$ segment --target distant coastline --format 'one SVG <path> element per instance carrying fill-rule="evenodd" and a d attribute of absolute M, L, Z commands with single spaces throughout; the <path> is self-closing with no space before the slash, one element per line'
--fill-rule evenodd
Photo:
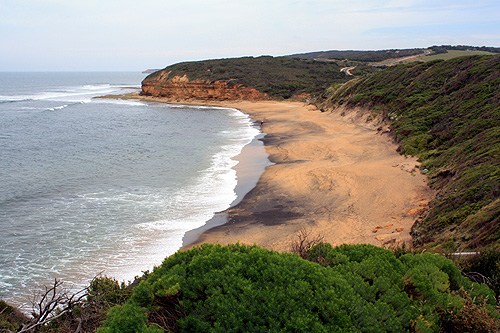
<path fill-rule="evenodd" d="M 144 74 L 150 74 L 160 70 L 161 69 L 148 69 L 141 72 Z"/>

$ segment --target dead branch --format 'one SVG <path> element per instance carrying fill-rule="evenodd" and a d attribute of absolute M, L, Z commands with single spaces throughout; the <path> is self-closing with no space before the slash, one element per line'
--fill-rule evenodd
<path fill-rule="evenodd" d="M 296 235 L 296 239 L 291 244 L 291 252 L 297 254 L 304 259 L 308 259 L 308 253 L 311 248 L 316 245 L 320 243 L 324 242 L 324 235 L 318 235 L 312 236 L 312 231 L 305 229 L 307 228 L 303 228 L 298 231 Z"/>
<path fill-rule="evenodd" d="M 493 286 L 489 278 L 480 273 L 476 272 L 467 272 L 469 273 L 462 272 L 462 275 L 466 276 L 468 278 L 473 282 L 479 283 L 482 284 L 486 284 L 488 287 L 493 288 Z"/>
<path fill-rule="evenodd" d="M 88 287 L 85 288 L 73 294 L 69 294 L 67 290 L 62 287 L 63 282 L 54 278 L 54 282 L 50 287 L 46 287 L 43 293 L 39 297 L 35 297 L 32 301 L 32 318 L 27 323 L 23 324 L 21 328 L 18 332 L 35 332 L 40 327 L 68 313 L 87 296 Z"/>

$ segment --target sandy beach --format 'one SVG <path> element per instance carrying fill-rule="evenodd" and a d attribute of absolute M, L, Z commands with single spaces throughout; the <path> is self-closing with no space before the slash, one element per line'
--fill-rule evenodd
<path fill-rule="evenodd" d="M 312 105 L 306 107 L 303 103 L 266 101 L 260 102 L 235 101 L 215 103 L 220 106 L 237 108 L 257 121 L 265 121 L 262 130 L 266 135 L 263 139 L 269 158 L 273 165 L 267 166 L 256 186 L 246 195 L 240 203 L 217 216 L 219 225 L 201 233 L 195 242 L 184 248 L 203 243 L 236 243 L 257 244 L 263 247 L 279 251 L 288 251 L 299 230 L 306 228 L 313 235 L 320 235 L 332 245 L 360 243 L 367 243 L 382 246 L 411 239 L 409 232 L 416 218 L 424 210 L 434 194 L 427 186 L 426 177 L 419 172 L 417 159 L 400 155 L 391 136 L 379 128 L 384 126 L 369 114 L 356 111 L 336 110 L 332 112 L 322 112 Z"/>

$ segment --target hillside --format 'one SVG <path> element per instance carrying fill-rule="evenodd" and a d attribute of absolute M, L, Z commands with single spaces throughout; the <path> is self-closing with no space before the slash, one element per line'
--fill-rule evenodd
<path fill-rule="evenodd" d="M 323 108 L 345 107 L 350 108 L 361 106 L 370 108 L 372 112 L 381 114 L 390 124 L 392 133 L 401 146 L 401 153 L 419 156 L 422 163 L 422 171 L 428 174 L 432 187 L 439 191 L 426 216 L 415 224 L 412 231 L 416 243 L 426 247 L 441 248 L 453 251 L 457 250 L 499 247 L 500 231 L 500 88 L 500 56 L 474 56 L 441 61 L 394 66 L 375 74 L 349 83 L 335 91 L 331 90 L 322 104 Z"/>
<path fill-rule="evenodd" d="M 228 93 L 231 89 L 246 88 L 251 88 L 271 98 L 288 98 L 302 94 L 314 95 L 322 93 L 327 87 L 336 82 L 346 82 L 350 77 L 340 71 L 340 66 L 335 63 L 280 57 L 263 56 L 257 58 L 249 57 L 200 61 L 179 63 L 169 66 L 146 77 L 143 82 L 143 95 L 161 95 L 169 97 L 169 89 L 160 90 L 161 86 L 165 87 L 182 77 L 185 88 L 190 89 L 190 83 L 201 85 L 200 89 L 225 89 Z M 217 92 L 211 95 L 205 95 L 194 92 L 192 98 L 217 98 Z M 172 92 L 172 96 L 179 96 L 182 91 L 179 90 Z M 245 98 L 245 93 L 241 93 L 241 98 Z M 240 96 L 235 94 L 236 100 Z M 258 96 L 263 100 L 264 96 Z M 149 91 L 148 87 L 153 87 Z"/>
<path fill-rule="evenodd" d="M 447 53 L 451 51 L 472 51 L 481 52 L 496 53 L 500 53 L 500 48 L 496 47 L 488 47 L 484 46 L 478 47 L 479 46 L 459 45 L 454 45 L 456 46 L 448 45 L 443 45 L 439 46 L 433 46 L 429 48 L 436 54 L 445 53 Z"/>
<path fill-rule="evenodd" d="M 452 58 L 458 56 L 500 53 L 500 48 L 482 46 L 482 47 L 462 45 L 442 45 L 438 46 L 433 46 L 426 49 L 419 48 L 411 49 L 368 50 L 337 50 L 310 52 L 290 55 L 287 57 L 306 59 L 348 61 L 360 62 L 365 64 L 372 63 L 380 63 L 392 60 L 396 63 L 398 59 L 417 56 L 419 61 L 435 60 L 435 56 L 448 54 L 447 57 Z"/>
<path fill-rule="evenodd" d="M 311 52 L 299 54 L 295 54 L 288 56 L 304 59 L 311 59 L 336 62 L 340 65 L 346 67 L 355 67 L 353 74 L 359 76 L 373 73 L 379 71 L 380 67 L 391 66 L 399 64 L 420 61 L 426 62 L 439 59 L 448 60 L 456 57 L 478 55 L 482 55 L 500 53 L 500 48 L 493 47 L 460 45 L 441 45 L 427 48 L 403 49 L 375 50 L 352 50 L 342 51 L 338 50 Z"/>
<path fill-rule="evenodd" d="M 346 59 L 350 61 L 369 62 L 378 62 L 390 59 L 419 55 L 424 53 L 424 49 L 392 49 L 388 50 L 345 50 L 347 51 L 336 50 L 312 52 L 290 55 L 287 57 L 306 59 L 323 59 L 342 60 Z"/>

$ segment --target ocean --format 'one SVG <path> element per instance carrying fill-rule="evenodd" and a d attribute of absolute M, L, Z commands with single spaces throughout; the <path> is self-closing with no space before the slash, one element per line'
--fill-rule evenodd
<path fill-rule="evenodd" d="M 99 273 L 127 282 L 158 264 L 181 247 L 184 234 L 205 224 L 217 212 L 228 208 L 237 198 L 235 187 L 237 183 L 234 157 L 260 134 L 260 130 L 248 116 L 234 109 L 173 105 L 135 100 L 103 99 L 93 97 L 137 91 L 145 74 L 133 72 L 0 72 L 0 231 L 0 298 L 18 305 L 28 302 L 32 294 L 57 278 L 62 280 L 67 288 L 81 288 Z"/>

